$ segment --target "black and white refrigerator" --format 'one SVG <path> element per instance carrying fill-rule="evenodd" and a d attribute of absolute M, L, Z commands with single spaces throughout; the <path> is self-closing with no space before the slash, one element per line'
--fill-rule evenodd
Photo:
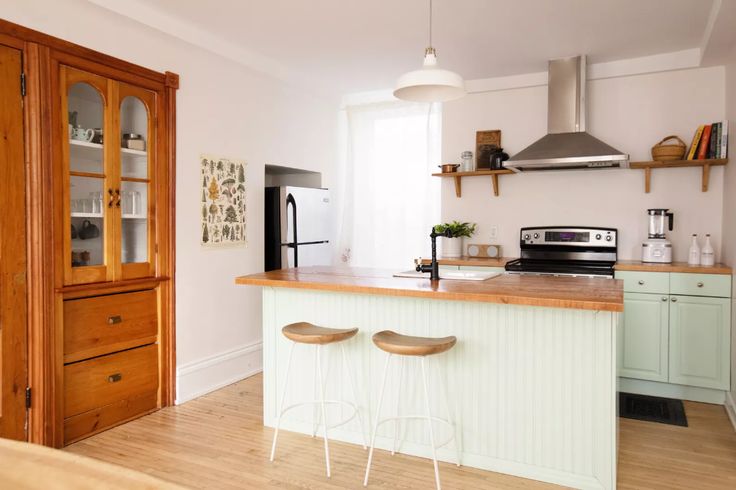
<path fill-rule="evenodd" d="M 330 237 L 331 223 L 329 190 L 325 189 L 288 186 L 266 187 L 265 192 L 265 271 L 317 265 L 331 265 L 331 250 Z"/>

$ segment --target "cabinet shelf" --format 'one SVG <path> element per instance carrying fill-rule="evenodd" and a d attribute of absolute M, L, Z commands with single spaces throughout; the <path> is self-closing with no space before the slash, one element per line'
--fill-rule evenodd
<path fill-rule="evenodd" d="M 653 169 L 675 168 L 688 167 L 701 167 L 702 171 L 701 192 L 708 192 L 710 172 L 711 166 L 722 166 L 727 164 L 729 160 L 726 158 L 724 159 L 683 160 L 667 161 L 642 161 L 630 163 L 630 168 L 635 169 L 644 169 L 645 173 L 645 193 L 649 193 L 651 189 L 651 175 Z"/>
<path fill-rule="evenodd" d="M 498 175 L 507 175 L 516 173 L 509 169 L 496 169 L 494 170 L 479 170 L 467 172 L 434 173 L 432 175 L 436 177 L 443 177 L 445 178 L 450 177 L 454 179 L 455 187 L 456 197 L 461 198 L 461 179 L 465 177 L 490 176 L 492 183 L 494 196 L 499 196 L 499 190 Z"/>
<path fill-rule="evenodd" d="M 101 153 L 104 148 L 102 144 L 81 140 L 70 139 L 70 149 L 81 156 L 85 156 L 89 158 L 95 157 L 100 159 Z M 147 152 L 128 148 L 121 147 L 122 154 L 134 157 L 143 157 L 147 156 Z"/>

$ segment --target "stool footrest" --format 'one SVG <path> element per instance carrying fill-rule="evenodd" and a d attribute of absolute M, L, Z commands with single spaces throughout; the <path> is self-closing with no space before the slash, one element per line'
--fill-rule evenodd
<path fill-rule="evenodd" d="M 451 429 L 452 433 L 449 438 L 440 444 L 436 445 L 434 449 L 438 449 L 445 446 L 451 442 L 455 439 L 455 426 L 448 420 L 437 417 L 429 417 L 425 415 L 403 415 L 399 416 L 388 417 L 380 420 L 376 423 L 375 428 L 379 427 L 383 423 L 399 419 L 416 419 L 428 421 L 429 420 L 443 423 Z"/>
<path fill-rule="evenodd" d="M 328 425 L 326 429 L 331 429 L 339 427 L 353 420 L 358 414 L 358 408 L 355 404 L 342 400 L 325 400 L 324 404 L 335 404 L 347 406 L 347 407 L 352 409 L 352 414 L 347 418 L 332 425 Z M 293 404 L 283 409 L 277 417 L 282 417 L 287 412 L 295 408 L 307 405 L 317 405 L 323 403 L 319 400 L 312 401 L 308 401 Z"/>

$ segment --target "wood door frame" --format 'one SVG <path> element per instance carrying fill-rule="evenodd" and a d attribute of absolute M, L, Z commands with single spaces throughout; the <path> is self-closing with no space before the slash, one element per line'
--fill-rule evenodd
<path fill-rule="evenodd" d="M 156 262 L 156 277 L 149 280 L 158 282 L 161 299 L 160 357 L 161 365 L 159 406 L 171 406 L 175 400 L 176 349 L 175 336 L 175 243 L 176 90 L 179 86 L 179 76 L 171 72 L 160 73 L 22 26 L 0 19 L 0 43 L 21 50 L 26 81 L 26 95 L 24 99 L 24 125 L 26 180 L 28 347 L 28 379 L 33 394 L 28 416 L 28 441 L 59 448 L 63 443 L 63 400 L 63 372 L 59 367 L 59 356 L 63 343 L 61 305 L 65 288 L 72 294 L 86 286 L 63 288 L 63 264 L 58 260 L 59 236 L 55 232 L 61 217 L 52 189 L 60 177 L 53 150 L 55 125 L 48 123 L 54 114 L 53 79 L 59 75 L 52 70 L 52 57 L 75 67 L 156 91 L 159 95 L 159 119 L 166 124 L 158 124 L 159 158 L 169 166 L 158 182 L 157 226 L 163 231 Z M 123 281 L 99 286 L 110 291 L 125 289 L 142 281 Z"/>

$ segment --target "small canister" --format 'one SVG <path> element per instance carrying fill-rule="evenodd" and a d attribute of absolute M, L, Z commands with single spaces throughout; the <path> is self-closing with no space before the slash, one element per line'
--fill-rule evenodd
<path fill-rule="evenodd" d="M 465 172 L 469 172 L 474 170 L 473 153 L 472 151 L 463 151 L 461 154 L 462 167 L 461 170 Z"/>

